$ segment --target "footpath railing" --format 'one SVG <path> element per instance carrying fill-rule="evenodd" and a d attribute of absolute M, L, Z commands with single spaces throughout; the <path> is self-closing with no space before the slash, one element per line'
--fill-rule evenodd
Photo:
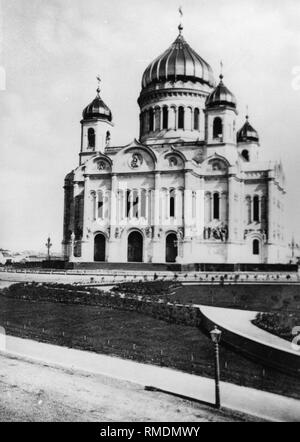
<path fill-rule="evenodd" d="M 103 284 L 129 281 L 174 280 L 184 283 L 196 283 L 223 284 L 268 283 L 282 283 L 286 284 L 293 283 L 300 283 L 300 274 L 293 272 L 204 272 L 196 272 L 194 271 L 188 272 L 156 271 L 134 270 L 112 270 L 108 269 L 102 270 L 85 269 L 69 270 L 40 269 L 16 268 L 12 267 L 0 267 L 0 274 L 23 275 L 47 275 L 53 278 L 56 276 L 64 279 L 66 277 L 70 279 L 75 278 L 74 282 L 77 282 L 78 277 L 84 277 L 85 283 L 96 284 Z"/>

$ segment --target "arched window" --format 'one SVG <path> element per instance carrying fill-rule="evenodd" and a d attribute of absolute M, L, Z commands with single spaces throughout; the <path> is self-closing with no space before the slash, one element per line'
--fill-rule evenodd
<path fill-rule="evenodd" d="M 175 217 L 175 192 L 173 188 L 170 192 L 170 209 L 169 216 L 171 217 Z"/>
<path fill-rule="evenodd" d="M 249 151 L 246 149 L 244 149 L 241 154 L 244 159 L 249 162 Z"/>
<path fill-rule="evenodd" d="M 149 130 L 150 132 L 153 131 L 154 125 L 154 112 L 152 108 L 150 108 L 149 113 Z"/>
<path fill-rule="evenodd" d="M 104 210 L 104 196 L 102 191 L 101 190 L 98 194 L 98 205 L 97 210 L 98 214 L 98 218 L 103 219 L 103 215 L 104 213 L 103 208 Z"/>
<path fill-rule="evenodd" d="M 260 249 L 259 241 L 258 239 L 254 239 L 253 242 L 252 246 L 253 250 L 253 255 L 259 255 L 260 252 L 259 248 Z"/>
<path fill-rule="evenodd" d="M 111 137 L 110 131 L 107 131 L 106 134 L 106 146 L 108 147 L 110 145 L 110 141 Z"/>
<path fill-rule="evenodd" d="M 213 218 L 215 219 L 219 219 L 219 195 L 218 193 L 214 193 L 213 198 Z"/>
<path fill-rule="evenodd" d="M 164 106 L 163 109 L 163 129 L 168 129 L 168 110 L 167 106 Z"/>
<path fill-rule="evenodd" d="M 89 128 L 88 131 L 88 147 L 93 148 L 95 147 L 95 130 L 93 128 Z"/>
<path fill-rule="evenodd" d="M 216 117 L 214 120 L 213 125 L 213 138 L 216 139 L 222 140 L 223 133 L 222 120 L 220 117 Z"/>
<path fill-rule="evenodd" d="M 259 222 L 259 198 L 256 194 L 253 199 L 253 221 Z"/>
<path fill-rule="evenodd" d="M 196 108 L 194 110 L 194 130 L 199 130 L 199 110 L 200 109 Z"/>
<path fill-rule="evenodd" d="M 131 209 L 131 194 L 130 190 L 127 190 L 126 195 L 126 214 L 127 218 L 129 218 Z"/>
<path fill-rule="evenodd" d="M 178 109 L 178 129 L 184 129 L 184 109 L 181 105 Z"/>

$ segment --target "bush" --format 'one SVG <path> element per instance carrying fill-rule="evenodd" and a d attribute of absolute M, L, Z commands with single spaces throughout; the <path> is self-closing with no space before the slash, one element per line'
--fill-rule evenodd
<path fill-rule="evenodd" d="M 252 323 L 260 328 L 286 340 L 291 341 L 295 337 L 292 333 L 292 328 L 300 324 L 300 315 L 295 313 L 281 312 L 275 312 L 273 313 L 258 313 Z"/>

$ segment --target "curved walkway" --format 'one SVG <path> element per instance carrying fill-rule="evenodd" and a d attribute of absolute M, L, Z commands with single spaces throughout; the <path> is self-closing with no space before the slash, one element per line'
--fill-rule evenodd
<path fill-rule="evenodd" d="M 214 399 L 214 381 L 211 379 L 185 373 L 174 370 L 135 362 L 114 357 L 47 344 L 25 339 L 2 335 L 2 341 L 0 348 L 2 353 L 31 359 L 51 365 L 55 365 L 104 375 L 133 382 L 145 386 L 152 386 L 167 391 L 203 401 L 213 403 Z M 262 418 L 275 421 L 300 421 L 300 401 L 287 397 L 239 386 L 221 381 L 221 398 L 223 406 Z"/>
<path fill-rule="evenodd" d="M 266 346 L 274 348 L 300 357 L 300 345 L 298 350 L 292 348 L 291 342 L 290 342 L 257 327 L 251 322 L 256 316 L 257 312 L 243 310 L 197 305 L 206 318 L 220 327 L 246 338 L 257 342 Z"/>

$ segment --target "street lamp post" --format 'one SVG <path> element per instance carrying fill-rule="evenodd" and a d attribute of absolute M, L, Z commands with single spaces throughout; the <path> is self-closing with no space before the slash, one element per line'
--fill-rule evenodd
<path fill-rule="evenodd" d="M 213 330 L 210 331 L 210 335 L 213 343 L 214 343 L 215 353 L 215 404 L 216 408 L 220 409 L 221 406 L 220 401 L 220 374 L 219 353 L 219 343 L 221 339 L 221 334 L 222 332 L 215 326 Z"/>
<path fill-rule="evenodd" d="M 50 249 L 52 246 L 51 241 L 49 236 L 45 245 L 47 249 L 47 259 L 49 263 L 50 261 Z"/>

